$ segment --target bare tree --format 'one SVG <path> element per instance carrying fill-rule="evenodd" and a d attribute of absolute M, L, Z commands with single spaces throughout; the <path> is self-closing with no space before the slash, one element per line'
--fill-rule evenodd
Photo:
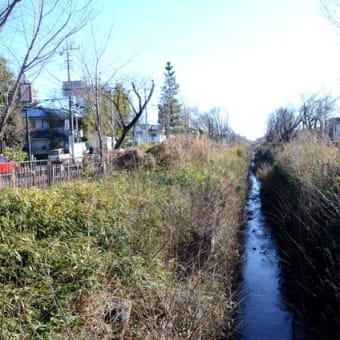
<path fill-rule="evenodd" d="M 90 4 L 92 0 L 83 1 L 79 7 L 77 4 L 77 0 L 39 0 L 35 1 L 12 1 L 2 13 L 2 21 L 0 40 L 2 47 L 6 50 L 7 58 L 16 69 L 15 81 L 10 95 L 7 99 L 7 105 L 2 107 L 0 113 L 0 152 L 2 151 L 5 128 L 9 118 L 15 109 L 17 96 L 20 83 L 25 73 L 33 74 L 37 74 L 55 54 L 59 48 L 67 39 L 85 26 L 90 18 L 89 14 Z M 7 24 L 9 15 L 15 14 L 15 26 Z"/>
<path fill-rule="evenodd" d="M 227 114 L 223 112 L 221 108 L 214 108 L 209 111 L 204 113 L 200 113 L 196 111 L 193 111 L 196 117 L 191 119 L 191 123 L 194 129 L 207 134 L 209 138 L 219 142 L 230 143 L 234 138 L 234 133 L 230 127 L 228 121 Z"/>
<path fill-rule="evenodd" d="M 94 126 L 98 138 L 100 161 L 100 165 L 102 173 L 106 173 L 106 168 L 104 156 L 105 121 L 107 122 L 107 117 L 111 119 L 111 129 L 115 128 L 115 132 L 110 133 L 115 136 L 114 148 L 117 149 L 121 147 L 129 132 L 136 124 L 144 112 L 152 96 L 154 89 L 154 83 L 152 80 L 148 89 L 146 85 L 137 87 L 136 83 L 132 81 L 130 90 L 120 82 L 113 88 L 114 92 L 110 91 L 111 87 L 106 83 L 104 84 L 100 83 L 99 75 L 95 76 L 96 72 L 88 75 L 87 82 L 87 86 L 86 99 L 89 112 L 87 114 L 92 114 Z M 114 117 L 110 116 L 112 108 L 106 103 L 111 102 L 114 109 Z M 86 72 L 90 72 L 89 68 Z"/>
<path fill-rule="evenodd" d="M 8 20 L 15 7 L 21 0 L 14 0 L 12 1 L 7 1 L 6 0 L 7 4 L 3 4 L 1 3 L 0 5 L 2 9 L 0 11 L 0 32 Z"/>
<path fill-rule="evenodd" d="M 266 140 L 269 142 L 289 142 L 295 135 L 298 129 L 300 122 L 301 122 L 300 117 L 296 116 L 294 108 L 282 107 L 270 114 L 267 123 Z"/>
<path fill-rule="evenodd" d="M 329 94 L 319 98 L 317 92 L 307 97 L 302 95 L 302 103 L 299 110 L 300 118 L 302 126 L 302 129 L 314 130 L 320 132 L 321 134 L 325 132 L 325 127 L 330 116 L 335 112 L 336 108 L 337 98 L 332 98 Z"/>
<path fill-rule="evenodd" d="M 117 137 L 115 143 L 115 148 L 119 148 L 124 141 L 128 133 L 139 120 L 152 96 L 154 89 L 154 82 L 152 81 L 149 90 L 144 85 L 143 90 L 139 88 L 133 80 L 130 91 L 120 82 L 113 86 L 111 85 L 115 80 L 119 69 L 126 64 L 115 68 L 111 66 L 107 67 L 107 62 L 104 62 L 106 50 L 112 36 L 112 28 L 107 32 L 107 36 L 103 43 L 98 44 L 94 30 L 92 27 L 92 37 L 91 46 L 83 56 L 82 63 L 84 70 L 84 77 L 88 91 L 85 93 L 88 109 L 93 113 L 95 129 L 97 133 L 99 148 L 100 162 L 101 172 L 105 175 L 106 169 L 104 150 L 105 124 L 105 117 L 111 117 L 111 136 L 115 135 L 115 126 L 119 127 L 120 132 Z M 133 117 L 127 117 L 127 112 L 131 112 Z M 116 113 L 113 118 L 113 107 Z M 108 101 L 113 105 L 106 105 Z M 127 109 L 126 105 L 130 106 Z"/>
<path fill-rule="evenodd" d="M 95 28 L 91 26 L 91 45 L 81 57 L 81 62 L 83 69 L 83 77 L 85 81 L 87 90 L 84 95 L 87 104 L 88 114 L 89 118 L 93 114 L 94 125 L 97 136 L 99 146 L 100 166 L 101 171 L 105 176 L 106 170 L 104 143 L 105 132 L 104 131 L 104 118 L 107 113 L 107 105 L 105 105 L 105 99 L 110 99 L 110 84 L 115 77 L 117 72 L 117 69 L 105 66 L 104 59 L 106 50 L 112 36 L 112 27 L 108 30 L 106 38 L 99 44 L 96 38 Z"/>
<path fill-rule="evenodd" d="M 267 120 L 267 125 L 265 137 L 267 142 L 274 142 L 276 139 L 276 128 L 275 130 L 276 120 L 275 113 L 273 112 L 269 114 Z"/>
<path fill-rule="evenodd" d="M 121 104 L 122 96 L 116 96 L 112 97 L 112 101 L 117 113 L 116 121 L 121 130 L 115 144 L 115 149 L 120 148 L 126 137 L 128 133 L 138 121 L 142 115 L 146 108 L 152 96 L 154 89 L 154 81 L 151 81 L 151 86 L 147 89 L 145 85 L 141 88 L 137 88 L 135 82 L 131 82 L 131 90 L 130 95 L 127 96 L 127 99 L 130 105 L 133 115 L 127 123 L 124 115 L 124 111 L 122 111 L 123 106 Z"/>
<path fill-rule="evenodd" d="M 88 110 L 93 112 L 94 116 L 94 124 L 98 139 L 99 146 L 100 164 L 101 172 L 105 175 L 106 169 L 104 154 L 104 138 L 103 117 L 104 113 L 103 96 L 103 88 L 105 88 L 100 81 L 100 73 L 99 69 L 100 57 L 96 52 L 96 58 L 93 71 L 90 69 L 88 64 L 82 64 L 85 68 L 86 72 L 86 86 L 87 90 L 84 94 L 87 105 Z"/>
<path fill-rule="evenodd" d="M 201 130 L 200 121 L 199 123 L 199 118 L 201 114 L 200 110 L 196 107 L 194 107 L 188 106 L 182 103 L 182 112 L 184 119 L 184 130 L 188 133 L 195 133 L 199 132 L 203 133 L 203 130 Z"/>
<path fill-rule="evenodd" d="M 322 16 L 331 23 L 336 30 L 340 30 L 340 1 L 338 0 L 320 0 L 320 11 L 319 11 Z"/>

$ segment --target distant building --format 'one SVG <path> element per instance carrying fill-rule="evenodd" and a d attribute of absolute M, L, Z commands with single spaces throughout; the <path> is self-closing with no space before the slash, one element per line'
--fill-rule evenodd
<path fill-rule="evenodd" d="M 70 137 L 70 133 L 69 110 L 54 108 L 49 108 L 41 106 L 27 109 L 27 113 L 28 117 L 31 143 L 31 149 L 33 156 L 37 159 L 43 159 L 47 158 L 49 150 L 53 149 L 62 148 L 67 152 L 69 152 Z M 83 135 L 82 129 L 78 128 L 83 115 L 78 112 L 74 112 L 74 130 L 75 140 L 79 140 Z M 22 110 L 21 115 L 25 120 L 26 114 L 26 110 Z M 27 145 L 25 147 L 27 150 Z"/>
<path fill-rule="evenodd" d="M 335 118 L 330 118 L 328 121 L 328 131 L 330 139 L 334 141 L 340 142 L 340 117 L 333 117 Z"/>
<path fill-rule="evenodd" d="M 165 132 L 163 126 L 160 124 L 136 124 L 133 129 L 132 128 L 131 134 L 128 140 L 129 144 L 135 145 L 146 144 L 153 144 L 157 143 L 162 142 L 166 139 Z"/>
<path fill-rule="evenodd" d="M 90 137 L 88 143 L 90 148 L 90 152 L 93 153 L 98 153 L 99 151 L 100 146 L 99 139 L 96 135 L 95 137 Z M 102 139 L 102 146 L 104 150 L 105 151 L 109 151 L 113 149 L 114 143 L 113 141 L 112 143 L 112 137 L 108 136 L 103 136 Z"/>

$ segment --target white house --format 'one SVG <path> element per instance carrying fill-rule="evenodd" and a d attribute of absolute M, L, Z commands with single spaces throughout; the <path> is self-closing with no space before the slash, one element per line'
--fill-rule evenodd
<path fill-rule="evenodd" d="M 330 139 L 334 141 L 340 142 L 340 117 L 333 117 L 335 118 L 331 118 L 328 120 L 329 134 Z"/>
<path fill-rule="evenodd" d="M 161 142 L 163 142 L 166 138 L 165 132 L 163 126 L 160 124 L 136 124 L 132 130 L 132 134 L 129 139 L 129 143 L 134 145 L 145 144 L 153 144 Z"/>

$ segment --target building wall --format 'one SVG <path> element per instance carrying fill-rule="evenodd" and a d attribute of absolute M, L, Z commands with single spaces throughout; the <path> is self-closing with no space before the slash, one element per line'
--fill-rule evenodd
<path fill-rule="evenodd" d="M 338 124 L 334 124 L 333 131 L 333 140 L 338 141 L 340 141 L 340 123 L 336 123 Z"/>
<path fill-rule="evenodd" d="M 112 137 L 106 136 L 104 136 L 103 139 L 103 146 L 104 150 L 112 150 Z M 99 141 L 98 137 L 91 137 L 89 140 L 89 144 L 91 148 L 95 151 L 99 149 Z"/>
<path fill-rule="evenodd" d="M 37 157 L 43 158 L 47 158 L 47 156 L 51 146 L 51 140 L 47 136 L 50 132 L 48 131 L 54 131 L 60 134 L 65 134 L 64 125 L 63 121 L 58 122 L 51 125 L 49 119 L 41 118 L 30 118 L 31 147 L 32 154 Z M 67 140 L 59 136 L 55 138 L 54 137 L 53 142 L 54 146 L 51 148 L 66 148 L 67 144 Z M 41 135 L 37 136 L 36 133 L 43 132 L 44 130 L 46 137 L 42 137 Z"/>
<path fill-rule="evenodd" d="M 47 140 L 33 139 L 31 142 L 32 153 L 35 154 L 47 154 L 49 150 L 49 141 Z"/>
<path fill-rule="evenodd" d="M 148 125 L 148 131 L 146 131 L 146 127 L 145 124 L 139 124 L 141 125 L 136 125 L 134 133 L 134 136 L 130 137 L 129 140 L 130 143 L 139 145 L 140 144 L 152 144 L 161 142 L 165 140 L 166 138 L 165 134 L 164 134 L 162 129 L 163 129 L 161 125 L 154 125 L 152 124 Z"/>
<path fill-rule="evenodd" d="M 331 140 L 336 141 L 340 141 L 340 118 L 331 118 L 329 121 L 329 136 Z"/>
<path fill-rule="evenodd" d="M 49 129 L 49 121 L 44 119 L 36 119 L 32 120 L 32 129 L 37 130 L 45 130 Z"/>

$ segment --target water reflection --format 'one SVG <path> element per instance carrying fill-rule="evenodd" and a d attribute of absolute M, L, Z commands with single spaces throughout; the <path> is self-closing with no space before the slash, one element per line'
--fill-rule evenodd
<path fill-rule="evenodd" d="M 280 269 L 278 261 L 277 245 L 271 234 L 261 209 L 260 192 L 260 184 L 252 172 L 250 178 L 251 184 L 247 206 L 248 218 L 244 236 L 244 260 L 242 273 L 243 279 L 240 290 L 240 294 L 242 299 L 240 307 L 240 335 L 239 339 L 253 340 L 280 339 L 288 340 L 293 338 L 292 325 L 292 314 L 285 307 L 280 290 Z"/>

